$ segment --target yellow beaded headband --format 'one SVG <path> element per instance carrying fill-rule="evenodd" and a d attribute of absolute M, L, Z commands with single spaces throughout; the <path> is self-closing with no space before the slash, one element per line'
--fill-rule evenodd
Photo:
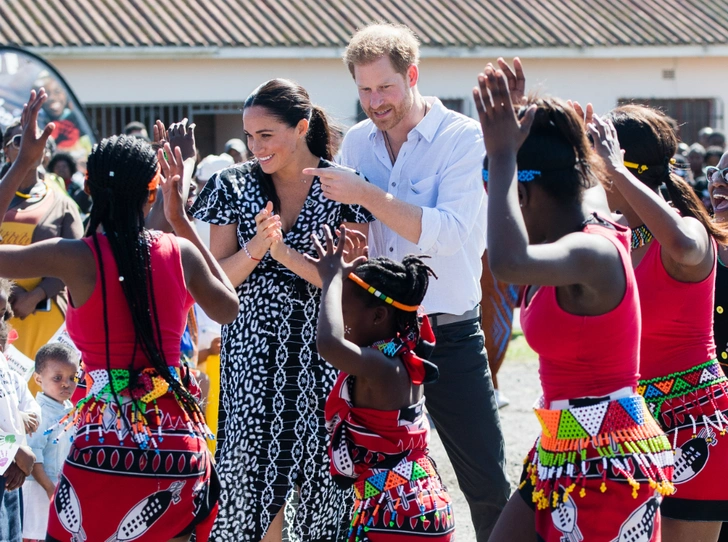
<path fill-rule="evenodd" d="M 628 168 L 637 170 L 638 174 L 642 174 L 642 173 L 650 168 L 647 165 L 639 164 L 633 162 L 623 161 L 624 165 Z M 676 165 L 676 160 L 672 157 L 669 161 L 669 165 Z"/>
<path fill-rule="evenodd" d="M 349 274 L 349 278 L 354 282 L 378 298 L 398 309 L 409 312 L 417 312 L 420 306 L 408 306 L 394 300 L 368 284 L 352 272 Z"/>

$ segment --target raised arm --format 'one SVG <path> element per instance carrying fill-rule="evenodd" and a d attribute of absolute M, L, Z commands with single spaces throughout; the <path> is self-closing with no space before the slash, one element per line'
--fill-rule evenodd
<path fill-rule="evenodd" d="M 478 78 L 479 87 L 472 90 L 483 131 L 485 144 L 488 155 L 488 256 L 491 269 L 499 280 L 515 284 L 531 284 L 553 286 L 563 286 L 597 282 L 602 276 L 605 263 L 613 262 L 615 249 L 609 241 L 579 232 L 568 234 L 555 242 L 538 245 L 530 245 L 527 229 L 520 208 L 516 158 L 518 150 L 527 137 L 536 113 L 536 106 L 529 108 L 521 121 L 517 118 L 511 101 L 505 76 L 488 67 Z"/>
<path fill-rule="evenodd" d="M 234 288 L 224 271 L 204 244 L 189 220 L 184 208 L 186 199 L 181 175 L 188 166 L 183 159 L 182 150 L 177 146 L 173 151 L 167 142 L 163 152 L 160 148 L 158 157 L 164 174 L 165 180 L 162 189 L 164 196 L 164 211 L 166 220 L 171 226 L 179 239 L 185 272 L 185 280 L 192 295 L 208 316 L 219 323 L 231 323 L 238 314 L 238 299 Z"/>
<path fill-rule="evenodd" d="M 380 352 L 371 348 L 358 346 L 345 338 L 345 328 L 342 307 L 343 282 L 359 263 L 363 262 L 366 258 L 360 257 L 349 263 L 345 262 L 344 253 L 347 232 L 345 226 L 340 228 L 338 245 L 334 247 L 333 238 L 328 226 L 324 226 L 326 248 L 323 247 L 316 236 L 312 236 L 319 258 L 315 259 L 305 254 L 306 260 L 317 269 L 323 283 L 317 331 L 317 349 L 319 354 L 334 367 L 348 374 L 375 380 L 390 378 L 396 375 L 399 365 L 397 361 L 386 357 Z"/>
<path fill-rule="evenodd" d="M 615 128 L 609 120 L 605 121 L 594 114 L 593 122 L 587 127 L 595 142 L 595 149 L 603 161 L 612 182 L 654 236 L 659 242 L 663 250 L 672 260 L 681 265 L 690 267 L 699 265 L 712 257 L 712 252 L 710 238 L 704 226 L 697 220 L 691 217 L 682 217 L 662 198 L 634 176 L 624 164 L 623 157 Z"/>
<path fill-rule="evenodd" d="M 37 123 L 38 114 L 47 97 L 45 90 L 42 88 L 36 93 L 35 89 L 31 91 L 28 103 L 24 105 L 21 117 L 21 145 L 17 157 L 6 174 L 0 181 L 0 223 L 1 225 L 5 215 L 19 186 L 30 171 L 40 165 L 45 149 L 46 142 L 55 127 L 53 123 L 47 124 L 43 131 L 39 130 Z"/>

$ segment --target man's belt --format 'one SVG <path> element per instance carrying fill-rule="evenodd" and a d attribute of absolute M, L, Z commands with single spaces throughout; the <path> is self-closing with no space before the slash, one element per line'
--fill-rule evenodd
<path fill-rule="evenodd" d="M 458 323 L 471 320 L 480 319 L 481 315 L 480 305 L 477 305 L 476 307 L 460 315 L 456 315 L 443 313 L 437 313 L 429 314 L 428 317 L 433 328 L 435 327 Z"/>

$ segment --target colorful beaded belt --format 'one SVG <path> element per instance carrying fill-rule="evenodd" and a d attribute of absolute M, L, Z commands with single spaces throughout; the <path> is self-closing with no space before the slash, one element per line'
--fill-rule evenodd
<path fill-rule="evenodd" d="M 402 485 L 424 478 L 438 476 L 428 457 L 422 457 L 414 461 L 404 459 L 397 464 L 393 469 L 371 469 L 371 475 L 364 479 L 357 481 L 354 485 L 354 490 L 355 498 L 359 500 L 369 499 Z"/>
<path fill-rule="evenodd" d="M 557 479 L 565 476 L 574 482 L 568 482 L 564 499 L 582 481 L 581 495 L 585 491 L 583 484 L 597 473 L 602 479 L 601 492 L 606 491 L 606 481 L 610 471 L 632 486 L 635 499 L 640 485 L 639 480 L 645 481 L 662 494 L 671 494 L 674 490 L 670 481 L 673 464 L 673 456 L 669 442 L 659 426 L 650 414 L 642 397 L 637 394 L 629 397 L 561 410 L 543 409 L 543 397 L 534 410 L 543 430 L 534 455 L 526 461 L 528 474 L 536 490 L 532 496 L 540 509 L 548 507 L 552 499 L 546 496 L 547 491 L 554 494 L 549 496 L 557 499 Z M 630 468 L 624 458 L 629 458 L 636 464 L 637 469 Z"/>
<path fill-rule="evenodd" d="M 130 371 L 125 369 L 93 370 L 86 373 L 87 393 L 67 415 L 44 433 L 48 434 L 59 426 L 64 426 L 64 431 L 84 420 L 86 426 L 96 420 L 101 432 L 103 416 L 108 406 L 115 403 L 114 393 L 121 403 L 131 405 L 129 424 L 133 439 L 143 449 L 152 448 L 157 449 L 157 440 L 162 440 L 162 416 L 156 400 L 169 393 L 173 393 L 180 407 L 186 425 L 192 435 L 197 433 L 209 439 L 214 438 L 201 413 L 195 412 L 188 414 L 179 398 L 165 379 L 153 368 L 145 368 L 137 373 L 133 389 Z M 116 431 L 121 432 L 123 423 L 121 410 L 116 408 Z M 169 366 L 169 370 L 176 379 L 180 380 L 180 367 Z M 155 439 L 148 420 L 153 414 L 158 437 Z M 150 404 L 153 408 L 153 412 L 147 413 Z"/>
<path fill-rule="evenodd" d="M 643 396 L 653 414 L 659 413 L 662 405 L 665 401 L 683 396 L 689 393 L 704 389 L 716 384 L 728 381 L 717 360 L 711 360 L 686 370 L 673 373 L 668 375 L 638 382 L 637 392 Z"/>

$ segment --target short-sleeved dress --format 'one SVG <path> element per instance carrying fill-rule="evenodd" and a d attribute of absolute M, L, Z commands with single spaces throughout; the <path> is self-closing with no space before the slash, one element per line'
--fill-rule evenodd
<path fill-rule="evenodd" d="M 318 356 L 315 343 L 320 291 L 266 254 L 251 274 L 237 289 L 240 305 L 238 318 L 222 330 L 220 402 L 218 429 L 218 467 L 222 490 L 219 516 L 213 532 L 214 540 L 260 540 L 296 485 L 301 489 L 291 528 L 301 540 L 341 540 L 346 532 L 346 522 L 351 502 L 350 492 L 337 488 L 328 472 L 327 437 L 324 422 L 325 401 L 337 377 L 337 371 Z M 192 209 L 195 218 L 217 225 L 237 224 L 238 247 L 256 235 L 255 216 L 269 201 L 261 187 L 262 172 L 257 162 L 252 161 L 222 171 L 207 183 Z M 315 255 L 310 237 L 313 232 L 322 235 L 323 224 L 334 229 L 344 222 L 363 223 L 373 219 L 362 207 L 341 204 L 325 198 L 318 178 L 314 178 L 300 215 L 284 239 L 287 246 L 300 252 Z M 332 163 L 322 160 L 319 167 L 330 167 Z"/>

